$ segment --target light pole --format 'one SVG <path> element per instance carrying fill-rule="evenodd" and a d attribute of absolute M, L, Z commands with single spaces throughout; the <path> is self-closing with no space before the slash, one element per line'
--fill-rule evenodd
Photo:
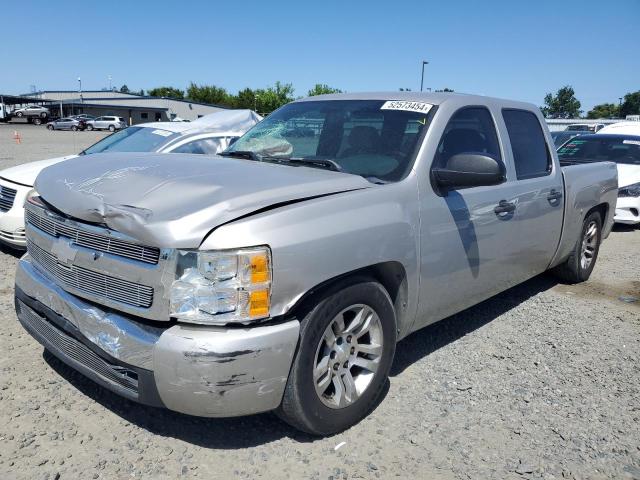
<path fill-rule="evenodd" d="M 109 91 L 112 91 L 112 76 L 110 75 L 108 75 L 109 85 Z"/>
<path fill-rule="evenodd" d="M 622 118 L 621 114 L 622 100 L 624 98 L 620 97 L 619 98 L 619 103 L 618 118 Z"/>
<path fill-rule="evenodd" d="M 78 78 L 79 90 L 79 94 L 81 103 L 83 103 L 82 88 L 81 78 L 79 76 Z"/>
<path fill-rule="evenodd" d="M 421 85 L 420 91 L 422 92 L 423 91 L 424 77 L 424 73 L 425 65 L 429 63 L 428 61 L 423 61 L 422 64 Z"/>

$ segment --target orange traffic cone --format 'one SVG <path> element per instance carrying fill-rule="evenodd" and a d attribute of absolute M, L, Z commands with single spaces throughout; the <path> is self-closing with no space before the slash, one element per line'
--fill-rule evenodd
<path fill-rule="evenodd" d="M 14 136 L 13 136 L 16 143 L 17 144 L 21 144 L 21 137 L 18 131 L 14 131 Z"/>

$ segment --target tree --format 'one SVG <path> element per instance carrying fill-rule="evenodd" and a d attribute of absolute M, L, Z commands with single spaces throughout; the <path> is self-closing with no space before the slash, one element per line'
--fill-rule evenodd
<path fill-rule="evenodd" d="M 127 85 L 125 84 L 121 86 L 120 91 L 122 93 L 130 93 L 130 91 Z"/>
<path fill-rule="evenodd" d="M 313 96 L 326 94 L 343 93 L 342 90 L 328 86 L 327 84 L 316 84 L 312 89 L 308 91 L 308 96 Z"/>
<path fill-rule="evenodd" d="M 552 118 L 574 118 L 579 117 L 581 112 L 580 108 L 581 104 L 575 96 L 574 89 L 568 85 L 559 89 L 554 97 L 553 93 L 549 93 L 544 97 L 545 107 L 540 107 L 545 117 Z"/>
<path fill-rule="evenodd" d="M 399 91 L 407 91 L 407 92 L 412 90 L 410 89 L 412 88 L 399 88 Z"/>
<path fill-rule="evenodd" d="M 619 116 L 619 107 L 612 103 L 607 103 L 594 106 L 592 110 L 587 113 L 587 118 L 591 119 L 606 118 L 614 118 Z"/>
<path fill-rule="evenodd" d="M 257 99 L 256 92 L 250 88 L 246 88 L 238 92 L 234 99 L 234 104 L 235 108 L 238 108 L 256 110 L 257 108 Z"/>
<path fill-rule="evenodd" d="M 623 102 L 620 109 L 620 117 L 624 118 L 628 115 L 636 115 L 640 114 L 640 90 L 632 93 L 627 93 L 624 97 Z"/>
<path fill-rule="evenodd" d="M 255 93 L 257 100 L 257 111 L 260 113 L 270 113 L 280 107 L 294 100 L 293 94 L 294 90 L 292 84 L 283 84 L 277 81 L 274 86 L 270 86 L 265 89 L 259 89 L 255 91 Z"/>
<path fill-rule="evenodd" d="M 162 87 L 158 87 L 148 90 L 148 95 L 156 97 L 163 97 L 179 99 L 184 99 L 184 91 L 177 88 L 164 86 Z"/>
<path fill-rule="evenodd" d="M 144 96 L 145 94 L 144 89 L 141 89 L 138 93 L 139 96 Z"/>
<path fill-rule="evenodd" d="M 435 90 L 435 92 L 454 92 L 454 90 L 447 87 L 446 87 L 443 89 L 439 90 Z"/>
<path fill-rule="evenodd" d="M 198 85 L 192 82 L 191 82 L 187 89 L 186 96 L 187 98 L 197 102 L 222 105 L 232 107 L 234 102 L 232 96 L 223 88 L 212 85 Z"/>

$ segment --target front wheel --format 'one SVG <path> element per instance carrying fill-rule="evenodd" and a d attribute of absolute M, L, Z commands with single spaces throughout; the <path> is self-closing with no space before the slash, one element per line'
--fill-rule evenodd
<path fill-rule="evenodd" d="M 51 131 L 55 130 L 54 129 L 54 126 L 52 125 L 47 125 L 47 129 Z"/>
<path fill-rule="evenodd" d="M 22 112 L 17 112 L 16 115 L 16 117 L 20 117 L 19 118 L 23 117 L 24 113 Z"/>
<path fill-rule="evenodd" d="M 78 129 L 78 127 L 74 125 L 74 126 L 71 127 L 72 132 L 73 131 L 77 131 Z"/>
<path fill-rule="evenodd" d="M 567 260 L 563 263 L 554 268 L 554 272 L 559 278 L 568 283 L 579 283 L 588 280 L 593 270 L 598 256 L 602 233 L 602 220 L 599 212 L 593 212 L 584 219 L 581 234 L 576 243 L 573 250 Z"/>
<path fill-rule="evenodd" d="M 377 282 L 364 279 L 356 283 L 344 281 L 337 284 L 318 299 L 301 321 L 300 344 L 287 383 L 282 403 L 277 413 L 286 422 L 301 430 L 314 435 L 330 435 L 344 430 L 356 424 L 373 410 L 382 396 L 395 351 L 396 333 L 395 313 L 391 299 L 385 289 Z"/>

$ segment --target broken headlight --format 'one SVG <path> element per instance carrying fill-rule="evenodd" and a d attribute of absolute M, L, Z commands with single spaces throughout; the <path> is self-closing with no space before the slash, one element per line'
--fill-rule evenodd
<path fill-rule="evenodd" d="M 170 316 L 190 323 L 221 325 L 232 323 L 246 323 L 268 317 L 270 312 L 271 279 L 272 275 L 270 250 L 267 246 L 235 250 L 215 251 L 179 251 L 176 280 L 172 284 L 170 295 Z"/>

